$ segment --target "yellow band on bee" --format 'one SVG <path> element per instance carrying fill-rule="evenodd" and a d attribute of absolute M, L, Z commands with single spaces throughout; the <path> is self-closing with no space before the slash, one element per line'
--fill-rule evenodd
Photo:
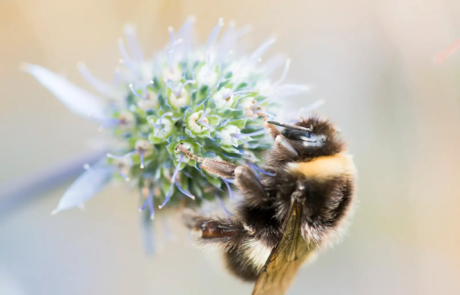
<path fill-rule="evenodd" d="M 300 174 L 308 178 L 314 178 L 318 180 L 325 180 L 331 177 L 343 174 L 355 174 L 355 167 L 352 160 L 352 156 L 340 153 L 332 156 L 320 157 L 308 162 L 289 163 L 287 169 L 291 172 L 296 174 Z"/>

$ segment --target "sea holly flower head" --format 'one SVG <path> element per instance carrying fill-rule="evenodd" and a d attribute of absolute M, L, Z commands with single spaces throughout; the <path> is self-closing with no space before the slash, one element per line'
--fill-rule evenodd
<path fill-rule="evenodd" d="M 240 164 L 247 163 L 257 171 L 257 163 L 261 158 L 262 153 L 271 146 L 262 124 L 265 117 L 274 117 L 278 110 L 277 102 L 289 96 L 296 95 L 308 90 L 308 86 L 284 84 L 291 60 L 286 61 L 282 76 L 273 83 L 268 75 L 274 67 L 274 62 L 261 63 L 261 59 L 275 40 L 271 38 L 251 53 L 246 54 L 237 47 L 237 40 L 246 33 L 245 29 L 237 29 L 233 21 L 222 34 L 224 24 L 222 18 L 212 30 L 204 46 L 194 45 L 192 36 L 194 20 L 190 17 L 177 32 L 169 27 L 170 41 L 163 51 L 159 52 L 152 58 L 146 58 L 137 41 L 135 28 L 131 25 L 125 28 L 125 39 L 118 42 L 121 58 L 112 83 L 101 82 L 82 64 L 78 64 L 79 71 L 100 96 L 93 95 L 73 84 L 65 78 L 37 65 L 26 64 L 24 68 L 73 112 L 100 123 L 100 130 L 110 134 L 121 143 L 113 146 L 106 157 L 88 169 L 65 193 L 54 212 L 81 205 L 95 194 L 110 180 L 119 179 L 127 181 L 138 187 L 143 199 L 141 209 L 147 212 L 151 219 L 155 216 L 155 208 L 174 207 L 180 203 L 187 205 L 199 204 L 203 200 L 220 199 L 229 193 L 231 179 L 221 179 L 202 170 L 198 162 L 187 157 L 176 149 L 179 145 L 199 157 L 212 157 Z"/>

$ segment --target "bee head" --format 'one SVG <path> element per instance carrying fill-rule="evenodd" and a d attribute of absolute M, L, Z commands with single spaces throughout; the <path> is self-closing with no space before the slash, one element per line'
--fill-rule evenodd
<path fill-rule="evenodd" d="M 301 158 L 314 158 L 324 156 L 330 156 L 342 152 L 345 148 L 345 144 L 341 139 L 337 130 L 332 123 L 325 119 L 321 119 L 318 117 L 312 117 L 302 120 L 292 125 L 270 122 L 270 123 L 284 127 L 282 134 L 289 142 L 298 153 Z"/>

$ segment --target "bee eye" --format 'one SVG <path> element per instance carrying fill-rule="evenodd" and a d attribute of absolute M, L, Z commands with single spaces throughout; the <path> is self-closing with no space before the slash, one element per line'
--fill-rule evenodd
<path fill-rule="evenodd" d="M 306 132 L 301 136 L 299 136 L 299 139 L 305 141 L 311 141 L 311 139 L 315 137 L 311 132 Z"/>
<path fill-rule="evenodd" d="M 284 130 L 283 135 L 289 139 L 298 141 L 309 142 L 315 142 L 318 140 L 317 139 L 316 135 L 311 132 L 295 130 Z"/>

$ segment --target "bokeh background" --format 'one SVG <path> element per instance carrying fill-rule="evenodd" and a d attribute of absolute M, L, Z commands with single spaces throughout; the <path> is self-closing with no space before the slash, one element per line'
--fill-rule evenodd
<path fill-rule="evenodd" d="M 22 62 L 39 64 L 66 75 L 78 85 L 91 90 L 75 68 L 76 63 L 83 60 L 99 78 L 110 80 L 119 56 L 116 44 L 125 23 L 137 24 L 139 39 L 146 53 L 163 47 L 168 37 L 167 26 L 178 28 L 189 15 L 196 15 L 197 38 L 203 41 L 220 16 L 227 22 L 233 18 L 240 25 L 251 23 L 253 30 L 247 41 L 254 46 L 275 34 L 278 41 L 269 53 L 282 52 L 293 59 L 288 81 L 314 85 L 314 92 L 291 101 L 294 110 L 323 98 L 327 102 L 318 112 L 330 117 L 340 126 L 350 143 L 360 175 L 358 194 L 360 203 L 348 236 L 343 243 L 321 255 L 317 261 L 300 272 L 290 294 L 460 294 L 460 279 L 460 51 L 441 65 L 433 64 L 433 57 L 460 37 L 460 2 L 455 0 L 360 0 L 286 1 L 252 0 L 215 1 L 211 0 L 97 0 L 0 0 L 0 207 L 0 295 L 45 294 L 249 294 L 252 287 L 228 276 L 214 259 L 192 247 L 176 216 L 169 216 L 169 228 L 176 239 L 170 240 L 163 229 L 168 225 L 163 217 L 155 221 L 156 254 L 150 258 L 145 254 L 139 220 L 137 195 L 121 185 L 108 188 L 86 204 L 86 211 L 73 210 L 49 217 L 70 180 L 64 176 L 82 171 L 80 162 L 92 155 L 89 142 L 98 136 L 98 126 L 71 113 L 19 67 Z M 70 163 L 78 163 L 60 177 L 46 178 L 61 167 L 68 167 Z M 34 183 L 32 190 L 23 190 Z"/>

